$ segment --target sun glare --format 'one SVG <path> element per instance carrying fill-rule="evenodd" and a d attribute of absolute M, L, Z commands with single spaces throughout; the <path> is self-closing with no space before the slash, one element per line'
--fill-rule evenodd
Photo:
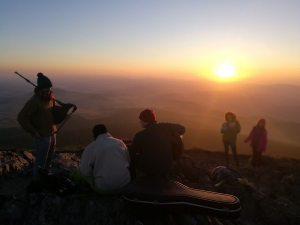
<path fill-rule="evenodd" d="M 234 77 L 236 74 L 236 72 L 233 66 L 229 63 L 225 63 L 221 64 L 216 70 L 215 73 L 219 78 L 226 79 Z"/>

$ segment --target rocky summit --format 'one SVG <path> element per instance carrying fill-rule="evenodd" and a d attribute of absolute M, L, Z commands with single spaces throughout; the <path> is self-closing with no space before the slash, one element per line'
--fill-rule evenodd
<path fill-rule="evenodd" d="M 197 225 L 265 225 L 294 225 L 299 224 L 300 218 L 300 161 L 296 159 L 263 157 L 265 166 L 258 168 L 248 167 L 249 155 L 240 155 L 241 167 L 230 166 L 224 167 L 223 153 L 196 149 L 188 151 L 178 160 L 174 164 L 170 179 L 180 182 L 189 187 L 199 189 L 229 194 L 237 196 L 240 200 L 242 208 L 240 218 L 235 220 L 226 220 L 204 215 L 200 213 L 187 213 L 150 216 L 145 215 L 139 216 L 128 213 L 125 208 L 122 196 L 97 196 L 89 187 L 81 187 L 74 191 L 61 196 L 48 190 L 38 193 L 26 193 L 26 188 L 31 180 L 34 157 L 30 152 L 25 151 L 19 154 L 13 151 L 0 151 L 0 194 L 0 224 L 24 224 L 28 225 L 61 224 L 84 225 L 109 224 L 135 224 L 140 225 L 145 224 Z M 51 173 L 61 176 L 67 176 L 72 171 L 79 166 L 80 158 L 70 153 L 60 153 L 55 156 Z"/>

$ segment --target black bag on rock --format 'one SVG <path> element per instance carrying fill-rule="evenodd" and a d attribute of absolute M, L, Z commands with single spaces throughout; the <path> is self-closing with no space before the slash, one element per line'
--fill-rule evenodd
<path fill-rule="evenodd" d="M 135 179 L 123 188 L 123 197 L 126 210 L 129 212 L 137 215 L 142 214 L 149 214 L 150 212 L 156 214 L 193 212 L 220 218 L 229 219 L 237 219 L 240 214 L 241 208 L 239 199 L 235 196 L 219 193 L 190 188 L 178 182 L 158 177 L 141 177 Z"/>
<path fill-rule="evenodd" d="M 41 183 L 43 184 L 45 190 L 49 191 L 57 195 L 62 196 L 63 196 L 74 193 L 77 190 L 78 186 L 71 180 L 64 176 L 56 175 L 52 173 L 46 169 L 39 167 L 39 174 L 41 179 Z"/>
<path fill-rule="evenodd" d="M 44 191 L 45 187 L 43 183 L 41 182 L 32 181 L 29 183 L 30 184 L 26 186 L 26 192 L 27 194 L 32 193 L 42 193 Z"/>

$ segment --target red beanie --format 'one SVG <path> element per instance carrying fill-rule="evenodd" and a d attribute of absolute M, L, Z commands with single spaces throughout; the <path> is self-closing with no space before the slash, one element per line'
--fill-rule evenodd
<path fill-rule="evenodd" d="M 140 119 L 145 122 L 150 123 L 150 122 L 154 122 L 156 121 L 156 117 L 154 111 L 150 109 L 147 109 L 143 110 L 140 114 L 139 119 Z"/>

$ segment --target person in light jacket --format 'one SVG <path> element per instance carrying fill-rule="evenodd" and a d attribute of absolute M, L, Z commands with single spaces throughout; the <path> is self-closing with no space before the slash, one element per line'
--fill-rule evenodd
<path fill-rule="evenodd" d="M 264 119 L 260 119 L 257 124 L 258 125 L 254 126 L 249 135 L 247 139 L 244 140 L 245 144 L 246 143 L 250 141 L 250 145 L 252 148 L 252 152 L 251 165 L 254 167 L 258 167 L 262 165 L 262 152 L 264 152 L 266 151 L 267 141 L 267 131 L 265 127 L 266 125 L 266 120 Z"/>
<path fill-rule="evenodd" d="M 82 154 L 80 166 L 70 175 L 70 178 L 79 184 L 88 184 L 98 195 L 105 195 L 118 194 L 122 193 L 122 188 L 131 181 L 129 167 L 130 162 L 129 153 L 127 148 L 123 141 L 112 137 L 107 131 L 106 126 L 102 124 L 98 124 L 93 129 L 94 141 L 87 146 Z"/>
<path fill-rule="evenodd" d="M 228 155 L 229 147 L 231 148 L 234 158 L 235 158 L 236 166 L 239 166 L 239 162 L 237 154 L 237 146 L 236 148 L 237 135 L 241 130 L 241 126 L 236 116 L 233 112 L 226 112 L 225 115 L 225 121 L 222 126 L 221 129 L 223 144 L 224 144 L 225 156 L 226 164 L 229 165 L 229 159 Z"/>

